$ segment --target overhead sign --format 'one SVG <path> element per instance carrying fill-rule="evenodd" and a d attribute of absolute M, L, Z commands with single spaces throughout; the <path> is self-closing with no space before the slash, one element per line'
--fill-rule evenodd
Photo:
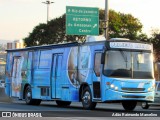
<path fill-rule="evenodd" d="M 69 35 L 99 35 L 99 9 L 97 8 L 83 7 L 67 6 L 66 9 L 66 34 Z"/>

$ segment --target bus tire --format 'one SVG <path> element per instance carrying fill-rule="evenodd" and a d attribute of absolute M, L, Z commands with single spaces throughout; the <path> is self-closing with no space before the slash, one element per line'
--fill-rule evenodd
<path fill-rule="evenodd" d="M 137 102 L 135 101 L 123 101 L 122 104 L 123 108 L 127 111 L 133 111 L 135 108 L 137 104 Z"/>
<path fill-rule="evenodd" d="M 142 101 L 141 106 L 143 109 L 148 109 L 149 108 L 149 104 L 147 102 L 143 102 Z"/>
<path fill-rule="evenodd" d="M 32 95 L 31 86 L 27 86 L 25 90 L 25 101 L 27 105 L 40 105 L 41 101 L 40 99 L 32 99 Z"/>
<path fill-rule="evenodd" d="M 92 102 L 92 96 L 90 88 L 87 86 L 87 88 L 86 86 L 82 92 L 82 96 L 81 94 L 82 98 L 81 96 L 83 108 L 87 110 L 90 110 L 95 109 L 97 103 L 96 102 Z"/>
<path fill-rule="evenodd" d="M 71 103 L 70 101 L 61 101 L 57 100 L 56 103 L 58 106 L 63 107 L 69 106 Z"/>

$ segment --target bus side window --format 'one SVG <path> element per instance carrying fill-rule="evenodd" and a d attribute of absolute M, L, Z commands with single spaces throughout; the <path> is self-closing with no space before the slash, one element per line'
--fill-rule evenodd
<path fill-rule="evenodd" d="M 57 58 L 58 56 L 57 61 L 57 67 L 56 70 L 57 68 L 56 72 L 56 76 L 60 76 L 61 74 L 62 62 L 62 55 L 58 55 Z"/>
<path fill-rule="evenodd" d="M 96 54 L 95 52 L 94 63 L 94 71 L 97 77 L 101 76 L 100 75 L 100 71 L 101 59 L 102 53 L 98 52 Z"/>
<path fill-rule="evenodd" d="M 33 57 L 32 52 L 29 52 L 28 54 L 28 58 L 27 69 L 31 70 L 32 68 L 32 59 Z"/>
<path fill-rule="evenodd" d="M 51 64 L 52 56 L 51 50 L 42 50 L 40 51 L 39 64 L 39 69 L 50 69 L 51 68 Z"/>

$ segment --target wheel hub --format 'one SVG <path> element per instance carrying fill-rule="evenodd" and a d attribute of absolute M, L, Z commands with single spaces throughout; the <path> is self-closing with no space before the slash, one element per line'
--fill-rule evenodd
<path fill-rule="evenodd" d="M 146 102 L 142 102 L 142 106 L 145 107 L 147 105 Z"/>
<path fill-rule="evenodd" d="M 84 102 L 84 103 L 88 103 L 90 100 L 90 95 L 88 91 L 87 90 L 84 94 L 83 98 L 82 98 Z"/>
<path fill-rule="evenodd" d="M 26 102 L 29 102 L 31 99 L 31 92 L 29 90 L 26 94 Z"/>
<path fill-rule="evenodd" d="M 30 98 L 31 97 L 31 93 L 29 91 L 27 94 L 27 98 Z"/>

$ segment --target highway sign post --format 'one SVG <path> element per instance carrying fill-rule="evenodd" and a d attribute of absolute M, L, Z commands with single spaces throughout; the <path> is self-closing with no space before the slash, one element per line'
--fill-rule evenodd
<path fill-rule="evenodd" d="M 83 7 L 67 6 L 66 9 L 66 34 L 69 35 L 99 35 L 99 9 L 97 8 Z"/>

